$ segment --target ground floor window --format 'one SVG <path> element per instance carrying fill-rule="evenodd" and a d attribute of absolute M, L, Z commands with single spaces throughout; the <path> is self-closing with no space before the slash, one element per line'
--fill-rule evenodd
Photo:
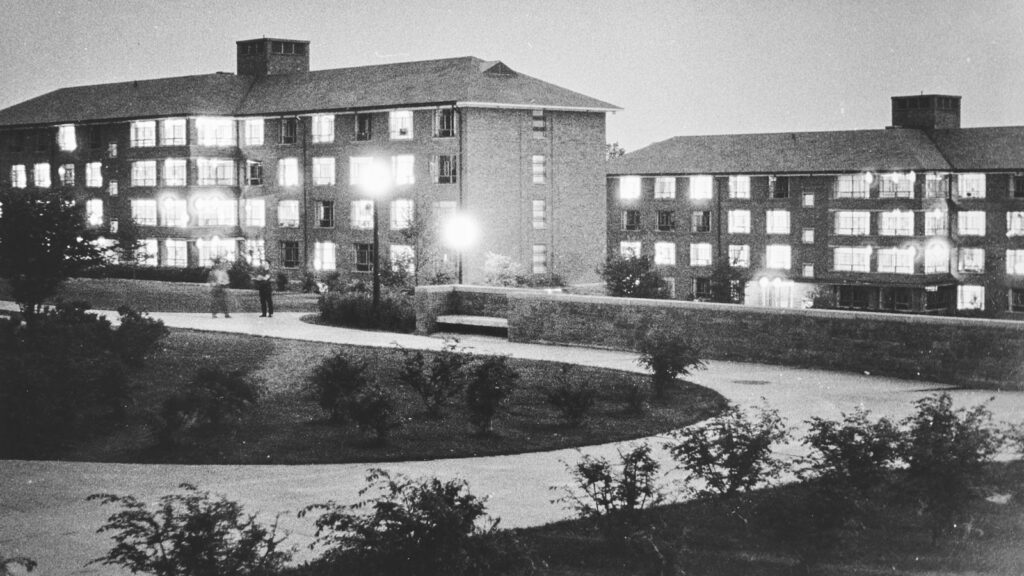
<path fill-rule="evenodd" d="M 961 285 L 957 287 L 957 309 L 962 310 L 985 310 L 985 289 L 983 286 L 971 285 Z"/>
<path fill-rule="evenodd" d="M 903 311 L 908 311 L 913 309 L 913 291 L 909 288 L 882 288 L 880 295 L 880 309 L 886 310 Z"/>
<path fill-rule="evenodd" d="M 699 300 L 712 299 L 712 284 L 710 278 L 693 278 L 693 290 L 694 298 Z"/>
<path fill-rule="evenodd" d="M 1010 310 L 1013 312 L 1024 312 L 1024 289 L 1010 289 Z"/>
<path fill-rule="evenodd" d="M 869 307 L 870 301 L 870 288 L 858 286 L 839 286 L 837 289 L 837 299 L 839 307 L 865 309 Z"/>
<path fill-rule="evenodd" d="M 299 268 L 300 260 L 299 241 L 288 241 L 282 241 L 281 244 L 282 266 L 285 268 Z"/>
<path fill-rule="evenodd" d="M 373 272 L 373 245 L 364 243 L 355 243 L 355 268 L 357 272 Z"/>

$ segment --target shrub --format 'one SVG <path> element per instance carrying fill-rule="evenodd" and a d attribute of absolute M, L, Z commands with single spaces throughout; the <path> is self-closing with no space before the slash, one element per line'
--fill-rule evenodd
<path fill-rule="evenodd" d="M 351 400 L 348 409 L 349 414 L 358 427 L 366 432 L 373 432 L 380 443 L 386 443 L 389 431 L 398 425 L 396 418 L 393 398 L 388 391 L 378 386 L 372 386 L 358 392 Z"/>
<path fill-rule="evenodd" d="M 651 257 L 645 256 L 640 256 L 625 258 L 614 256 L 609 258 L 603 266 L 598 269 L 598 273 L 604 279 L 608 295 L 622 297 L 649 298 L 670 298 L 670 293 L 668 285 L 657 270 Z"/>
<path fill-rule="evenodd" d="M 316 390 L 319 405 L 328 414 L 330 422 L 337 424 L 345 424 L 349 405 L 359 392 L 366 388 L 368 382 L 366 374 L 366 367 L 364 363 L 359 361 L 350 361 L 341 351 L 325 360 L 312 371 L 311 381 Z"/>
<path fill-rule="evenodd" d="M 287 274 L 283 272 L 278 272 L 276 275 L 276 289 L 283 292 L 288 290 L 290 282 L 290 280 Z"/>
<path fill-rule="evenodd" d="M 228 372 L 219 367 L 200 367 L 186 389 L 167 398 L 162 404 L 157 420 L 157 441 L 163 447 L 181 444 L 190 433 L 210 427 L 236 422 L 241 419 L 247 409 L 258 399 L 259 391 L 255 384 L 248 380 L 241 370 Z"/>
<path fill-rule="evenodd" d="M 121 567 L 135 573 L 147 573 L 155 576 L 206 575 L 225 574 L 253 576 L 275 573 L 292 557 L 292 551 L 280 548 L 287 535 L 278 537 L 276 519 L 273 525 L 265 526 L 256 521 L 255 515 L 244 514 L 242 505 L 223 497 L 211 498 L 210 494 L 189 484 L 180 484 L 185 493 L 162 496 L 153 510 L 133 497 L 110 494 L 92 494 L 87 500 L 120 506 L 121 510 L 110 516 L 98 532 L 110 532 L 116 544 L 106 555 L 89 562 Z"/>
<path fill-rule="evenodd" d="M 852 414 L 843 414 L 841 422 L 814 417 L 808 420 L 809 430 L 801 442 L 812 449 L 812 453 L 808 459 L 813 473 L 830 482 L 849 485 L 863 491 L 877 484 L 898 460 L 902 437 L 898 427 L 886 418 L 870 421 L 868 412 L 859 408 Z"/>
<path fill-rule="evenodd" d="M 327 324 L 354 328 L 373 329 L 407 333 L 414 332 L 416 323 L 415 309 L 409 297 L 394 293 L 382 292 L 377 313 L 374 313 L 371 295 L 358 292 L 337 293 L 339 292 L 329 292 L 320 298 L 319 303 L 321 318 Z"/>
<path fill-rule="evenodd" d="M 372 493 L 373 497 L 349 506 L 340 505 L 332 501 L 307 507 L 298 516 L 320 512 L 315 521 L 317 543 L 327 549 L 322 559 L 332 567 L 331 573 L 360 575 L 455 576 L 503 573 L 514 561 L 515 552 L 502 542 L 503 535 L 496 530 L 498 520 L 492 520 L 485 514 L 485 502 L 471 493 L 463 480 L 442 481 L 436 478 L 415 480 L 399 475 L 392 477 L 385 470 L 371 470 L 360 496 Z"/>
<path fill-rule="evenodd" d="M 484 272 L 484 283 L 489 285 L 504 286 L 510 287 L 518 285 L 518 279 L 522 274 L 522 269 L 520 265 L 507 256 L 500 254 L 489 252 L 485 255 Z"/>
<path fill-rule="evenodd" d="M 185 283 L 206 283 L 210 268 L 179 268 L 138 266 L 123 264 L 104 264 L 104 265 L 92 267 L 76 274 L 80 277 L 97 278 L 116 278 L 146 280 Z"/>
<path fill-rule="evenodd" d="M 433 417 L 440 417 L 447 401 L 462 392 L 464 385 L 462 370 L 474 357 L 464 349 L 458 346 L 459 340 L 452 338 L 445 338 L 441 350 L 432 356 L 428 364 L 423 353 L 419 351 L 403 351 L 404 360 L 399 375 L 399 381 L 414 390 L 422 399 L 429 415 Z"/>
<path fill-rule="evenodd" d="M 588 382 L 575 378 L 572 372 L 574 368 L 570 365 L 562 365 L 556 377 L 556 385 L 545 392 L 546 399 L 569 425 L 575 427 L 581 425 L 589 412 L 595 404 L 597 392 Z"/>
<path fill-rule="evenodd" d="M 252 280 L 253 268 L 247 260 L 243 259 L 238 259 L 233 261 L 227 271 L 229 279 L 229 285 L 231 288 L 244 289 L 252 288 Z"/>
<path fill-rule="evenodd" d="M 472 369 L 470 379 L 466 391 L 466 399 L 471 424 L 476 427 L 479 433 L 486 434 L 491 432 L 493 419 L 503 403 L 512 392 L 520 375 L 508 364 L 506 356 L 489 356 L 482 360 Z"/>
<path fill-rule="evenodd" d="M 778 477 L 785 468 L 784 464 L 773 452 L 773 446 L 788 439 L 789 433 L 777 411 L 766 407 L 759 408 L 755 414 L 750 414 L 733 405 L 722 414 L 703 423 L 673 432 L 673 439 L 666 444 L 671 455 L 690 476 L 703 482 L 704 486 L 698 491 L 704 496 L 715 495 L 729 497 L 741 491 L 749 491 L 755 487 Z"/>
<path fill-rule="evenodd" d="M 677 376 L 685 376 L 690 374 L 692 370 L 705 368 L 705 362 L 701 357 L 702 351 L 689 341 L 686 336 L 677 330 L 662 328 L 651 328 L 638 341 L 640 356 L 636 363 L 652 372 L 652 390 L 656 398 L 663 399 Z"/>
<path fill-rule="evenodd" d="M 581 518 L 601 518 L 620 513 L 630 513 L 659 504 L 665 497 L 657 483 L 661 465 L 651 455 L 651 447 L 644 442 L 624 453 L 619 451 L 620 464 L 614 465 L 605 458 L 585 455 L 575 465 L 567 466 L 577 490 L 566 488 L 566 496 L 558 501 L 568 503 Z"/>
<path fill-rule="evenodd" d="M 522 286 L 532 288 L 558 288 L 565 287 L 567 283 L 557 274 L 548 272 L 546 273 L 536 273 L 521 275 L 516 278 L 516 286 Z"/>
<path fill-rule="evenodd" d="M 157 342 L 169 334 L 162 321 L 150 317 L 145 313 L 140 313 L 125 305 L 117 309 L 120 316 L 120 324 L 113 337 L 113 348 L 124 362 L 132 366 L 141 366 L 145 357 L 155 346 Z"/>

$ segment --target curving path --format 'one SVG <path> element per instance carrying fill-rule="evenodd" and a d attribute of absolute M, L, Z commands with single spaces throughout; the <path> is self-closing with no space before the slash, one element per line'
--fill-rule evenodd
<path fill-rule="evenodd" d="M 248 509 L 271 515 L 286 511 L 280 522 L 292 535 L 291 542 L 302 545 L 298 558 L 308 558 L 313 523 L 295 518 L 294 512 L 305 505 L 330 500 L 353 502 L 371 464 L 242 466 L 143 465 L 20 461 L 0 461 L 0 551 L 7 555 L 24 554 L 39 560 L 38 574 L 120 574 L 107 566 L 82 566 L 111 547 L 109 537 L 94 533 L 113 508 L 104 509 L 84 497 L 97 492 L 132 494 L 148 502 L 174 490 L 179 483 L 187 481 L 244 503 Z M 958 390 L 943 385 L 866 375 L 718 361 L 689 379 L 719 392 L 740 406 L 758 404 L 763 397 L 793 425 L 811 416 L 835 417 L 860 405 L 878 415 L 903 416 L 912 412 L 912 401 L 936 390 L 949 390 L 959 405 L 969 405 L 988 400 L 998 419 L 1018 421 L 1024 418 L 1024 393 Z M 570 513 L 551 500 L 559 495 L 549 487 L 565 485 L 568 479 L 563 462 L 575 462 L 580 455 L 576 449 L 518 455 L 385 464 L 383 468 L 416 476 L 460 477 L 466 479 L 475 493 L 489 495 L 489 510 L 506 528 L 537 525 L 569 517 Z M 229 319 L 212 319 L 203 314 L 154 313 L 170 327 L 242 333 L 271 337 L 373 346 L 390 346 L 396 342 L 407 348 L 439 349 L 441 338 L 350 330 L 302 323 L 300 313 L 280 313 L 270 320 L 251 314 L 238 314 Z M 512 343 L 495 337 L 459 336 L 474 351 L 506 354 L 523 358 L 559 361 L 637 371 L 633 353 L 596 349 Z M 586 453 L 614 456 L 621 443 L 584 448 Z M 800 445 L 785 446 L 785 453 L 801 453 Z"/>

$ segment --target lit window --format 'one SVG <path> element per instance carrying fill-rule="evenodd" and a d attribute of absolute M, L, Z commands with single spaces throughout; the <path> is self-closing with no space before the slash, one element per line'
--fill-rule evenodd
<path fill-rule="evenodd" d="M 38 188 L 49 188 L 51 185 L 50 163 L 37 163 L 34 165 L 33 174 L 34 186 Z"/>
<path fill-rule="evenodd" d="M 260 118 L 249 118 L 244 121 L 243 126 L 243 135 L 244 144 L 248 146 L 259 146 L 264 144 L 264 119 Z"/>
<path fill-rule="evenodd" d="M 655 199 L 675 199 L 676 195 L 676 179 L 672 177 L 658 177 L 655 179 L 654 196 Z"/>
<path fill-rule="evenodd" d="M 11 165 L 10 176 L 12 188 L 27 188 L 27 176 L 26 165 Z"/>
<path fill-rule="evenodd" d="M 264 238 L 245 239 L 244 244 L 245 255 L 248 259 L 249 263 L 254 266 L 258 266 L 266 263 L 266 255 Z"/>
<path fill-rule="evenodd" d="M 1007 236 L 1017 236 L 1024 235 L 1024 212 L 1018 212 L 1007 212 L 1006 220 Z"/>
<path fill-rule="evenodd" d="M 141 226 L 155 226 L 157 223 L 157 209 L 156 200 L 152 199 L 133 199 L 131 202 L 131 215 L 135 223 Z"/>
<path fill-rule="evenodd" d="M 103 201 L 100 199 L 90 199 L 86 201 L 86 212 L 88 225 L 93 226 L 101 226 L 103 223 Z"/>
<path fill-rule="evenodd" d="M 373 170 L 374 162 L 374 157 L 350 157 L 350 180 L 349 182 L 351 186 L 362 186 Z"/>
<path fill-rule="evenodd" d="M 543 244 L 534 244 L 532 247 L 532 272 L 535 274 L 543 274 L 548 272 L 548 246 Z"/>
<path fill-rule="evenodd" d="M 148 238 L 146 239 L 141 239 L 138 246 L 135 251 L 134 258 L 137 264 L 143 266 L 157 266 L 159 253 L 158 240 L 154 238 Z"/>
<path fill-rule="evenodd" d="M 434 118 L 434 136 L 440 138 L 454 137 L 456 133 L 456 116 L 453 108 L 443 108 L 435 111 Z"/>
<path fill-rule="evenodd" d="M 331 157 L 314 157 L 312 167 L 313 172 L 312 176 L 314 185 L 320 186 L 331 185 L 335 185 L 335 158 Z"/>
<path fill-rule="evenodd" d="M 766 234 L 790 234 L 790 212 L 787 210 L 768 210 L 766 213 Z"/>
<path fill-rule="evenodd" d="M 365 230 L 373 229 L 374 204 L 371 200 L 360 200 L 351 202 L 350 226 L 354 229 Z"/>
<path fill-rule="evenodd" d="M 750 233 L 750 210 L 730 210 L 727 215 L 728 221 L 728 232 L 732 234 L 746 234 Z"/>
<path fill-rule="evenodd" d="M 250 186 L 259 186 L 263 184 L 263 165 L 261 161 L 246 160 L 245 183 Z"/>
<path fill-rule="evenodd" d="M 146 161 L 140 161 L 132 162 L 131 167 L 131 186 L 155 186 L 157 182 L 156 171 L 156 160 L 148 160 Z"/>
<path fill-rule="evenodd" d="M 834 217 L 835 235 L 849 235 L 860 236 L 869 235 L 870 231 L 870 212 L 864 211 L 836 211 Z"/>
<path fill-rule="evenodd" d="M 914 270 L 914 262 L 915 250 L 912 248 L 905 249 L 893 248 L 880 248 L 877 253 L 877 272 L 882 273 L 913 274 Z"/>
<path fill-rule="evenodd" d="M 314 247 L 314 269 L 319 271 L 326 270 L 336 270 L 336 245 L 332 242 L 315 242 Z"/>
<path fill-rule="evenodd" d="M 265 227 L 265 200 L 261 198 L 257 199 L 249 199 L 244 201 L 244 225 L 254 227 Z"/>
<path fill-rule="evenodd" d="M 638 176 L 624 176 L 618 178 L 619 188 L 619 200 L 635 200 L 640 199 L 641 193 L 641 178 Z"/>
<path fill-rule="evenodd" d="M 943 198 L 948 195 L 949 187 L 949 180 L 946 174 L 932 173 L 925 174 L 925 196 L 928 198 Z"/>
<path fill-rule="evenodd" d="M 187 142 L 186 119 L 182 118 L 172 118 L 161 121 L 161 129 L 160 142 L 162 146 L 185 145 Z"/>
<path fill-rule="evenodd" d="M 963 272 L 983 273 L 985 266 L 985 251 L 981 248 L 959 248 L 958 271 Z"/>
<path fill-rule="evenodd" d="M 960 310 L 985 310 L 985 289 L 983 286 L 961 285 L 957 287 L 957 308 Z"/>
<path fill-rule="evenodd" d="M 130 147 L 152 147 L 156 145 L 156 121 L 136 121 L 131 123 L 130 132 Z"/>
<path fill-rule="evenodd" d="M 654 247 L 655 248 L 654 263 L 658 265 L 676 265 L 676 244 L 672 242 L 655 242 Z"/>
<path fill-rule="evenodd" d="M 949 273 L 949 248 L 943 242 L 933 242 L 925 249 L 924 256 L 924 274 Z"/>
<path fill-rule="evenodd" d="M 399 139 L 413 139 L 413 112 L 408 110 L 401 110 L 399 111 L 390 111 L 389 116 L 390 139 L 394 140 Z"/>
<path fill-rule="evenodd" d="M 315 204 L 315 209 L 316 227 L 323 228 L 330 228 L 334 226 L 334 201 L 317 201 Z"/>
<path fill-rule="evenodd" d="M 710 266 L 712 262 L 712 245 L 709 243 L 694 243 L 690 245 L 690 266 Z"/>
<path fill-rule="evenodd" d="M 110 196 L 118 196 L 118 180 L 110 180 L 108 184 L 108 192 Z"/>
<path fill-rule="evenodd" d="M 313 143 L 320 143 L 333 142 L 334 138 L 334 115 L 314 115 L 312 118 L 312 139 Z"/>
<path fill-rule="evenodd" d="M 111 234 L 117 234 L 119 227 L 119 223 L 117 219 L 111 218 L 109 222 L 109 230 Z"/>
<path fill-rule="evenodd" d="M 637 241 L 620 241 L 620 256 L 627 259 L 640 257 L 641 253 L 641 242 Z"/>
<path fill-rule="evenodd" d="M 102 187 L 103 183 L 101 164 L 100 162 L 90 162 L 85 165 L 86 171 L 86 181 L 85 183 L 87 187 L 96 188 Z"/>
<path fill-rule="evenodd" d="M 943 236 L 947 235 L 947 212 L 939 210 L 935 210 L 925 213 L 925 225 L 924 234 L 928 236 Z"/>
<path fill-rule="evenodd" d="M 803 244 L 813 244 L 815 240 L 815 230 L 812 228 L 803 228 L 801 237 Z"/>
<path fill-rule="evenodd" d="M 640 229 L 640 212 L 637 210 L 626 210 L 622 212 L 622 230 L 627 231 L 635 231 Z"/>
<path fill-rule="evenodd" d="M 912 236 L 914 232 L 914 213 L 909 211 L 897 211 L 883 212 L 879 213 L 879 221 L 878 234 L 886 236 Z"/>
<path fill-rule="evenodd" d="M 198 239 L 196 243 L 199 259 L 200 266 L 210 266 L 217 260 L 227 261 L 231 262 L 237 260 L 237 240 L 229 238 L 222 239 L 216 236 L 210 239 Z"/>
<path fill-rule="evenodd" d="M 957 213 L 958 231 L 960 235 L 967 236 L 984 236 L 986 233 L 986 213 L 983 211 L 966 211 Z"/>
<path fill-rule="evenodd" d="M 219 185 L 223 186 L 234 185 L 236 181 L 236 173 L 234 160 L 228 159 L 204 158 L 198 158 L 196 161 L 198 176 L 197 174 L 197 185 Z"/>
<path fill-rule="evenodd" d="M 444 184 L 452 184 L 457 182 L 457 158 L 453 155 L 441 155 L 433 157 L 431 164 L 431 171 L 432 179 L 435 183 Z"/>
<path fill-rule="evenodd" d="M 914 194 L 914 187 L 916 176 L 912 173 L 893 173 L 881 175 L 879 186 L 879 197 L 886 198 L 913 198 Z"/>
<path fill-rule="evenodd" d="M 729 176 L 729 198 L 738 199 L 750 199 L 750 176 Z"/>
<path fill-rule="evenodd" d="M 833 253 L 833 271 L 870 272 L 871 247 L 835 247 Z"/>
<path fill-rule="evenodd" d="M 168 239 L 164 241 L 164 265 L 170 267 L 183 268 L 187 266 L 187 240 Z"/>
<path fill-rule="evenodd" d="M 58 175 L 62 186 L 67 187 L 71 187 L 75 186 L 75 165 L 72 163 L 62 164 L 58 169 Z"/>
<path fill-rule="evenodd" d="M 804 263 L 802 269 L 802 277 L 813 278 L 814 276 L 814 265 L 811 263 Z"/>
<path fill-rule="evenodd" d="M 1024 275 L 1024 250 L 1020 249 L 1008 249 L 1006 252 L 1006 273 L 1010 275 Z"/>
<path fill-rule="evenodd" d="M 163 181 L 165 186 L 185 186 L 187 183 L 187 163 L 186 159 L 179 159 L 169 158 L 164 160 L 163 175 Z"/>
<path fill-rule="evenodd" d="M 706 175 L 699 175 L 689 177 L 689 197 L 693 200 L 712 199 L 713 181 L 712 176 Z"/>
<path fill-rule="evenodd" d="M 300 263 L 300 251 L 299 242 L 294 240 L 286 240 L 280 242 L 282 262 L 282 266 L 285 268 L 297 268 Z"/>
<path fill-rule="evenodd" d="M 979 173 L 967 173 L 956 175 L 956 185 L 957 196 L 964 198 L 985 198 L 986 194 L 986 178 L 985 174 Z"/>
<path fill-rule="evenodd" d="M 60 150 L 65 151 L 74 151 L 77 147 L 77 142 L 75 129 L 75 125 L 63 125 L 58 127 L 57 143 Z"/>
<path fill-rule="evenodd" d="M 771 244 L 766 247 L 766 268 L 788 270 L 791 266 L 791 248 L 789 245 Z"/>
<path fill-rule="evenodd" d="M 414 216 L 414 201 L 410 199 L 401 199 L 397 200 L 393 200 L 390 205 L 390 229 L 395 230 L 408 229 L 412 224 Z"/>
<path fill-rule="evenodd" d="M 159 222 L 161 226 L 178 227 L 188 227 L 188 219 L 187 200 L 171 197 L 166 197 L 159 202 Z"/>
<path fill-rule="evenodd" d="M 281 158 L 278 162 L 278 186 L 298 186 L 298 160 L 295 158 Z"/>
<path fill-rule="evenodd" d="M 544 110 L 531 110 L 532 136 L 533 139 L 541 139 L 545 138 L 547 127 L 546 116 Z"/>
<path fill-rule="evenodd" d="M 546 157 L 543 155 L 533 155 L 531 159 L 531 164 L 532 182 L 535 184 L 544 184 L 546 181 Z"/>
<path fill-rule="evenodd" d="M 841 175 L 837 177 L 835 192 L 835 198 L 852 198 L 863 199 L 869 197 L 869 192 L 871 179 L 870 175 L 864 174 L 855 174 L 851 175 Z"/>
<path fill-rule="evenodd" d="M 547 226 L 547 221 L 546 200 L 532 200 L 532 225 L 533 229 L 545 229 Z"/>
<path fill-rule="evenodd" d="M 805 207 L 814 207 L 815 203 L 815 198 L 813 193 L 807 193 L 803 195 L 803 200 L 802 205 Z"/>
<path fill-rule="evenodd" d="M 196 119 L 196 126 L 199 146 L 234 146 L 236 142 L 235 133 L 235 121 L 231 118 L 207 117 Z"/>
<path fill-rule="evenodd" d="M 372 244 L 360 243 L 355 243 L 355 270 L 358 272 L 372 272 L 374 263 L 374 253 Z"/>
<path fill-rule="evenodd" d="M 299 204 L 297 200 L 283 200 L 278 203 L 277 218 L 279 227 L 298 227 L 299 223 Z"/>
<path fill-rule="evenodd" d="M 392 166 L 394 177 L 394 181 L 395 185 L 401 185 L 412 184 L 415 182 L 414 167 L 415 156 L 411 155 L 397 155 L 392 158 Z"/>
<path fill-rule="evenodd" d="M 750 266 L 750 245 L 729 245 L 728 248 L 729 266 L 747 268 Z"/>
<path fill-rule="evenodd" d="M 237 200 L 217 197 L 201 196 L 193 199 L 193 203 L 196 213 L 197 225 L 202 226 L 233 226 L 237 225 Z"/>

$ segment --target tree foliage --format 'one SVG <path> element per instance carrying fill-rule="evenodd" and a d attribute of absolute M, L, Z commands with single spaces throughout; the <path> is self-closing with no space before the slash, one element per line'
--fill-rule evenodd
<path fill-rule="evenodd" d="M 669 287 L 655 267 L 652 258 L 648 256 L 631 256 L 627 258 L 612 256 L 606 262 L 598 271 L 605 282 L 608 294 L 612 296 L 642 298 L 668 298 L 670 294 Z"/>

